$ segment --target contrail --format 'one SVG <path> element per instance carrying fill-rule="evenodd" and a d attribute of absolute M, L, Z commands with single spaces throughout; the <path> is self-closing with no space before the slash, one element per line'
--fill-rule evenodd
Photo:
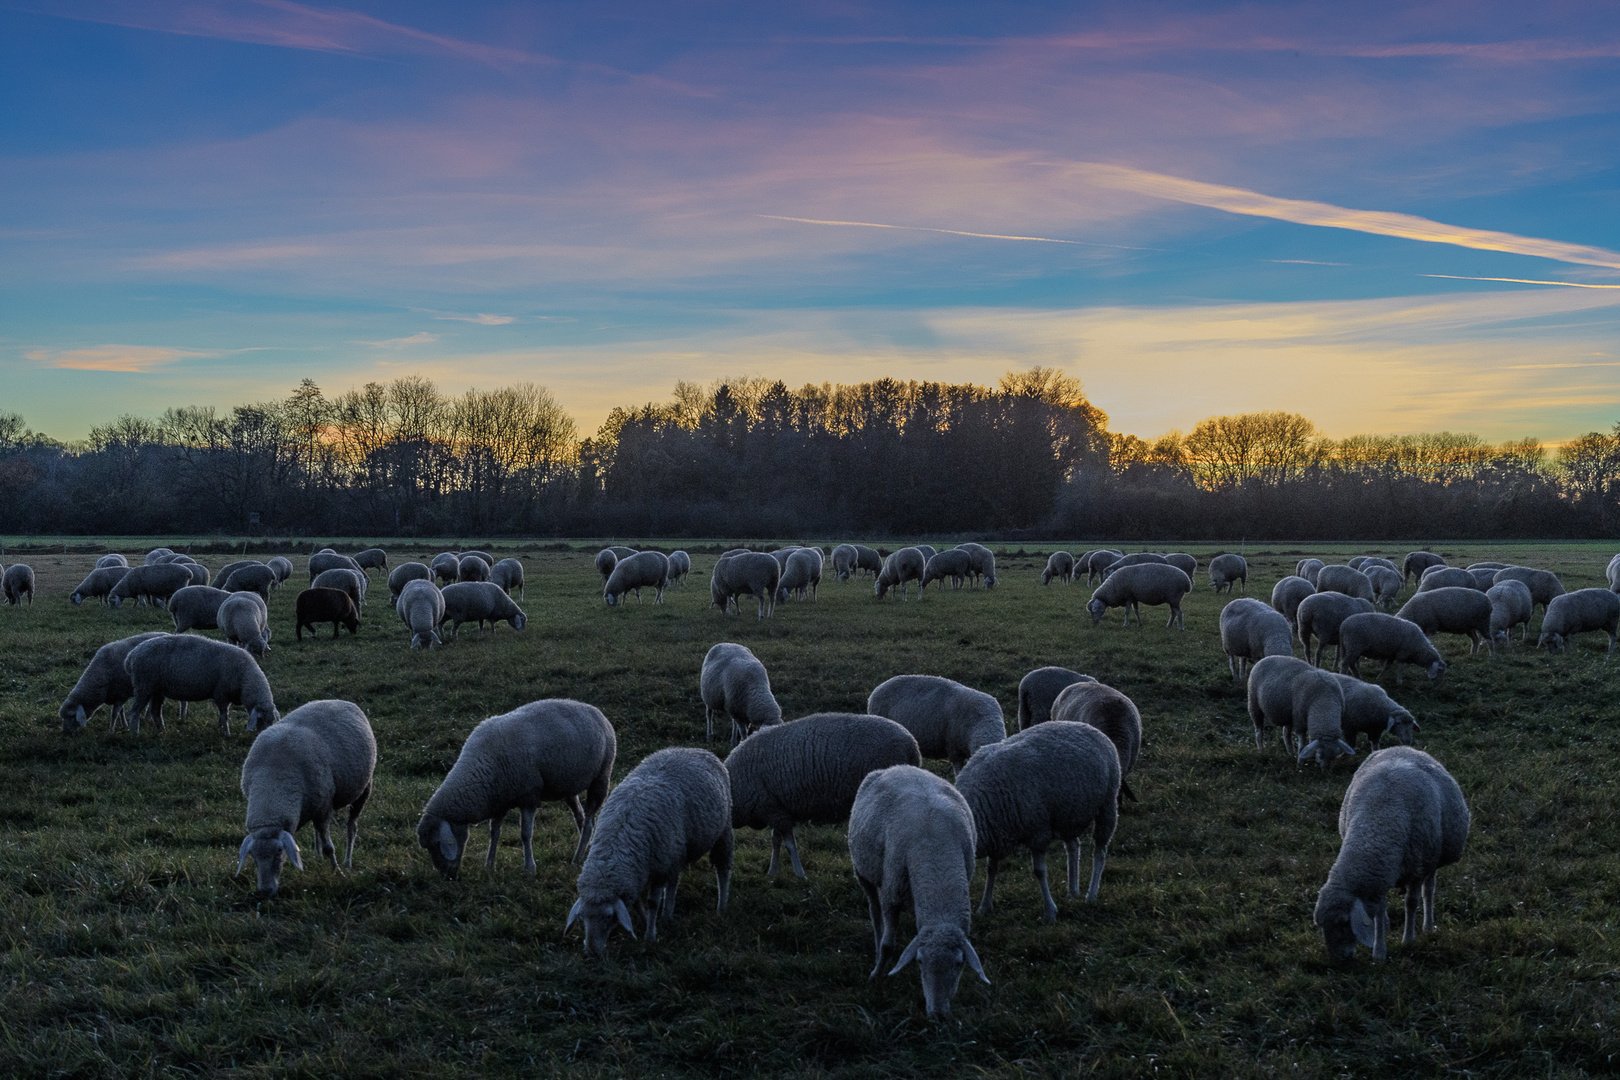
<path fill-rule="evenodd" d="M 775 214 L 757 214 L 753 216 L 768 219 L 829 226 L 847 226 L 912 231 L 921 231 L 978 238 L 1036 242 L 1085 246 L 1094 246 L 1127 250 L 1154 250 L 1147 248 L 1065 239 L 1030 236 L 985 233 L 941 228 L 851 221 L 813 219 Z"/>
<path fill-rule="evenodd" d="M 1530 279 L 1522 279 L 1502 277 L 1484 277 L 1438 274 L 1421 274 L 1425 277 L 1459 280 L 1502 282 L 1595 289 L 1620 289 L 1620 284 L 1602 284 Z"/>

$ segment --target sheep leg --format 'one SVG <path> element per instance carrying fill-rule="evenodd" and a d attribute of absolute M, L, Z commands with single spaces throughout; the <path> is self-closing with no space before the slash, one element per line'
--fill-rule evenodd
<path fill-rule="evenodd" d="M 984 892 L 977 912 L 982 915 L 987 915 L 993 911 L 994 904 L 993 893 L 1000 861 L 996 856 L 990 856 L 987 861 L 987 877 Z"/>
<path fill-rule="evenodd" d="M 1422 928 L 1424 932 L 1432 932 L 1436 931 L 1435 908 L 1437 881 L 1437 873 L 1431 873 L 1422 884 L 1423 921 Z"/>
<path fill-rule="evenodd" d="M 880 897 L 882 932 L 879 941 L 878 972 L 887 967 L 889 958 L 893 957 L 900 951 L 900 905 L 896 903 L 883 903 Z"/>
<path fill-rule="evenodd" d="M 228 736 L 230 733 L 230 728 L 228 716 L 229 703 L 217 703 L 219 712 L 219 723 L 221 734 Z"/>
<path fill-rule="evenodd" d="M 528 873 L 533 874 L 537 873 L 537 866 L 533 851 L 533 843 L 534 823 L 536 811 L 535 807 L 520 808 L 520 833 L 524 852 L 525 868 Z"/>
<path fill-rule="evenodd" d="M 784 836 L 783 842 L 788 852 L 794 872 L 799 878 L 807 880 L 807 875 L 800 860 L 794 835 L 790 828 Z"/>
<path fill-rule="evenodd" d="M 1068 892 L 1070 896 L 1076 897 L 1080 896 L 1079 881 L 1079 868 L 1080 846 L 1079 837 L 1069 839 L 1064 842 L 1066 857 Z"/>
<path fill-rule="evenodd" d="M 773 827 L 772 834 L 772 844 L 771 857 L 766 872 L 768 876 L 774 876 L 779 873 L 780 865 L 780 851 L 783 833 Z"/>
<path fill-rule="evenodd" d="M 369 783 L 365 788 L 349 806 L 349 814 L 346 826 L 346 847 L 344 865 L 352 868 L 352 857 L 357 838 L 358 826 L 358 819 L 373 789 Z"/>
<path fill-rule="evenodd" d="M 337 858 L 335 845 L 330 836 L 330 815 L 323 819 L 315 819 L 311 822 L 320 852 L 330 860 L 334 870 L 339 866 Z"/>
<path fill-rule="evenodd" d="M 1107 857 L 1107 847 L 1106 843 L 1094 843 L 1092 870 L 1091 876 L 1086 897 L 1087 902 L 1095 902 L 1098 898 L 1101 880 Z M 1078 841 L 1076 841 L 1076 852 L 1078 852 Z"/>
<path fill-rule="evenodd" d="M 572 795 L 563 801 L 573 817 L 576 825 L 576 831 L 581 843 L 586 839 L 588 819 L 577 795 Z M 576 845 L 576 856 L 582 855 Z"/>
<path fill-rule="evenodd" d="M 1389 925 L 1389 919 L 1387 903 L 1382 903 L 1379 907 L 1374 923 L 1375 933 L 1373 952 L 1373 959 L 1379 961 L 1387 960 L 1387 941 Z"/>
<path fill-rule="evenodd" d="M 1409 885 L 1405 890 L 1404 905 L 1405 916 L 1402 941 L 1403 945 L 1409 945 L 1416 941 L 1419 915 L 1422 901 L 1422 883 Z"/>
<path fill-rule="evenodd" d="M 672 876 L 665 884 L 663 894 L 661 916 L 669 923 L 673 924 L 675 920 L 676 897 L 681 871 L 677 869 Z"/>
<path fill-rule="evenodd" d="M 657 939 L 657 919 L 661 902 L 661 896 L 655 894 L 654 903 L 648 904 L 645 899 L 637 902 L 645 921 L 645 940 L 649 943 L 655 943 Z"/>
<path fill-rule="evenodd" d="M 504 812 L 492 816 L 489 823 L 490 840 L 486 860 L 486 868 L 493 868 L 495 864 L 496 851 L 498 846 L 500 832 L 505 816 Z"/>
<path fill-rule="evenodd" d="M 1033 853 L 1032 862 L 1032 871 L 1039 888 L 1043 902 L 1043 923 L 1054 924 L 1057 919 L 1057 907 L 1049 889 L 1046 862 L 1046 853 L 1044 849 Z"/>
<path fill-rule="evenodd" d="M 717 912 L 723 914 L 728 906 L 730 881 L 734 858 L 735 842 L 733 831 L 728 827 L 709 854 L 710 861 L 715 870 L 718 890 Z"/>

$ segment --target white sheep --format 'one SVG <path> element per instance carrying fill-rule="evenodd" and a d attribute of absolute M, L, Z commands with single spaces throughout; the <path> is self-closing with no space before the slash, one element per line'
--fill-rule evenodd
<path fill-rule="evenodd" d="M 480 630 L 487 621 L 492 632 L 497 622 L 506 621 L 515 630 L 523 630 L 526 625 L 526 615 L 498 585 L 487 582 L 463 582 L 446 586 L 441 592 L 444 608 L 440 620 L 440 626 L 447 622 L 452 626 L 452 637 L 459 638 L 459 626 L 466 622 L 475 622 Z"/>
<path fill-rule="evenodd" d="M 777 598 L 779 602 L 793 596 L 801 599 L 808 598 L 814 601 L 820 582 L 823 564 L 821 553 L 817 548 L 804 547 L 796 549 L 789 553 L 778 583 Z"/>
<path fill-rule="evenodd" d="M 430 567 L 420 562 L 411 561 L 399 564 L 389 574 L 387 582 L 390 593 L 390 605 L 396 605 L 407 584 L 416 580 L 433 581 L 433 573 Z"/>
<path fill-rule="evenodd" d="M 1326 565 L 1321 559 L 1311 558 L 1301 559 L 1296 565 L 1295 575 L 1306 579 L 1315 590 L 1318 586 L 1317 581 L 1319 572 Z"/>
<path fill-rule="evenodd" d="M 1426 637 L 1432 638 L 1437 632 L 1469 636 L 1471 654 L 1484 646 L 1494 654 L 1495 642 L 1491 629 L 1492 603 L 1488 596 L 1470 587 L 1443 587 L 1414 594 L 1395 615 L 1418 625 Z"/>
<path fill-rule="evenodd" d="M 149 640 L 170 636 L 163 631 L 137 634 L 108 643 L 98 649 L 59 708 L 58 716 L 66 733 L 74 733 L 86 727 L 90 718 L 103 704 L 112 708 L 109 731 L 116 731 L 125 718 L 125 705 L 134 695 L 134 685 L 123 661 L 133 649 Z M 185 720 L 187 705 L 181 702 L 180 717 Z"/>
<path fill-rule="evenodd" d="M 100 557 L 95 564 L 95 568 L 121 567 L 128 568 L 130 564 L 124 555 L 117 553 L 110 553 Z"/>
<path fill-rule="evenodd" d="M 538 870 L 532 847 L 535 811 L 542 802 L 563 802 L 577 823 L 578 839 L 572 862 L 581 863 L 589 847 L 597 816 L 607 796 L 617 746 L 614 728 L 596 707 L 570 699 L 545 699 L 481 721 L 467 737 L 453 767 L 427 803 L 417 827 L 417 839 L 441 874 L 453 879 L 459 871 L 471 825 L 488 820 L 490 837 L 485 866 L 493 869 L 503 818 L 515 807 L 520 813 L 525 869 L 532 874 Z"/>
<path fill-rule="evenodd" d="M 479 550 L 464 551 L 459 553 L 459 557 L 463 559 L 470 557 L 479 559 L 485 563 L 486 567 L 492 567 L 496 561 L 495 557 L 490 553 Z"/>
<path fill-rule="evenodd" d="M 1123 552 L 1115 549 L 1100 549 L 1090 553 L 1084 567 L 1086 571 L 1088 585 L 1094 584 L 1097 579 L 1105 576 L 1108 567 L 1118 560 L 1124 558 Z"/>
<path fill-rule="evenodd" d="M 143 565 L 130 569 L 108 593 L 108 603 L 114 607 L 120 607 L 124 599 L 132 599 L 138 602 L 145 600 L 156 606 L 164 606 L 174 593 L 192 584 L 191 574 L 184 566 L 166 565 Z"/>
<path fill-rule="evenodd" d="M 985 588 L 992 588 L 997 584 L 994 556 L 990 549 L 972 541 L 957 545 L 958 549 L 968 552 L 970 559 L 970 580 L 975 586 L 981 577 Z"/>
<path fill-rule="evenodd" d="M 1438 679 L 1448 667 L 1432 643 L 1416 624 L 1406 619 L 1380 612 L 1371 612 L 1349 616 L 1340 626 L 1338 671 L 1360 677 L 1360 660 L 1364 657 L 1384 660 L 1384 666 L 1377 677 L 1381 678 L 1391 666 L 1413 664 L 1423 667 L 1431 680 Z M 1403 667 L 1397 666 L 1397 685 L 1402 681 Z"/>
<path fill-rule="evenodd" d="M 489 581 L 492 564 L 486 560 L 470 554 L 464 554 L 458 561 L 456 581 L 461 582 L 485 582 Z"/>
<path fill-rule="evenodd" d="M 875 549 L 865 545 L 855 544 L 856 556 L 856 570 L 868 572 L 875 576 L 882 571 L 883 558 Z"/>
<path fill-rule="evenodd" d="M 386 550 L 374 547 L 357 552 L 353 558 L 362 571 L 368 572 L 372 569 L 387 571 L 388 567 Z"/>
<path fill-rule="evenodd" d="M 704 659 L 700 676 L 700 696 L 704 704 L 707 739 L 712 742 L 714 737 L 714 718 L 717 714 L 730 720 L 730 745 L 734 747 L 754 730 L 782 722 L 781 709 L 771 690 L 768 672 L 752 651 L 740 644 L 722 642 L 711 647 Z"/>
<path fill-rule="evenodd" d="M 1606 568 L 1605 575 L 1611 591 L 1620 592 L 1620 554 L 1616 554 L 1610 561 Z"/>
<path fill-rule="evenodd" d="M 669 584 L 684 586 L 687 576 L 691 570 L 691 559 L 689 554 L 683 550 L 678 549 L 669 553 Z"/>
<path fill-rule="evenodd" d="M 603 596 L 609 606 L 620 604 L 627 593 L 634 591 L 638 604 L 641 599 L 641 588 L 647 587 L 655 590 L 654 602 L 661 605 L 663 593 L 668 581 L 669 563 L 667 556 L 655 551 L 642 551 L 618 560 L 604 586 Z"/>
<path fill-rule="evenodd" d="M 85 598 L 98 597 L 105 605 L 106 599 L 117 584 L 130 570 L 129 566 L 115 565 L 104 567 L 98 567 L 92 570 L 70 595 L 70 602 L 76 606 L 81 604 Z"/>
<path fill-rule="evenodd" d="M 1448 562 L 1442 557 L 1429 551 L 1413 551 L 1406 556 L 1402 563 L 1403 581 L 1414 578 L 1420 581 L 1423 573 L 1426 569 L 1435 566 L 1445 566 Z"/>
<path fill-rule="evenodd" d="M 1129 697 L 1117 689 L 1094 680 L 1073 683 L 1060 692 L 1051 707 L 1050 720 L 1083 723 L 1098 729 L 1114 744 L 1119 758 L 1120 772 L 1119 799 L 1138 800 L 1127 779 L 1140 755 L 1142 740 L 1142 720 L 1139 710 Z"/>
<path fill-rule="evenodd" d="M 839 544 L 834 549 L 831 556 L 834 574 L 838 581 L 847 581 L 857 570 L 857 562 L 858 554 L 855 547 L 849 544 Z"/>
<path fill-rule="evenodd" d="M 1522 581 L 1510 580 L 1493 586 L 1485 593 L 1492 606 L 1490 627 L 1492 637 L 1504 645 L 1511 644 L 1511 628 L 1522 625 L 1521 641 L 1527 640 L 1534 604 L 1529 588 Z"/>
<path fill-rule="evenodd" d="M 1243 556 L 1232 553 L 1223 553 L 1212 558 L 1207 569 L 1214 592 L 1230 591 L 1233 582 L 1241 584 L 1242 591 L 1246 592 L 1247 564 Z"/>
<path fill-rule="evenodd" d="M 672 747 L 648 755 L 618 783 L 602 806 L 597 828 L 577 881 L 577 898 L 570 910 L 564 932 L 577 920 L 583 920 L 586 954 L 605 957 L 609 935 L 616 922 L 634 937 L 630 914 L 632 904 L 642 914 L 648 943 L 657 941 L 658 919 L 673 922 L 679 880 L 683 869 L 707 854 L 716 876 L 718 891 L 717 911 L 726 911 L 735 848 L 729 779 L 726 769 L 713 753 L 697 748 Z"/>
<path fill-rule="evenodd" d="M 1374 598 L 1373 588 L 1370 581 L 1365 574 L 1346 565 L 1326 565 L 1319 569 L 1313 583 L 1318 593 L 1335 592 L 1363 599 L 1371 603 Z"/>
<path fill-rule="evenodd" d="M 960 589 L 965 585 L 972 571 L 972 559 L 970 553 L 959 549 L 951 549 L 939 552 L 927 559 L 923 575 L 919 583 L 919 595 L 930 584 L 936 581 L 943 583 L 948 577 L 952 583 L 953 588 Z"/>
<path fill-rule="evenodd" d="M 1059 550 L 1050 554 L 1042 574 L 1042 585 L 1049 585 L 1054 579 L 1067 584 L 1073 577 L 1075 561 L 1074 557 L 1070 552 Z"/>
<path fill-rule="evenodd" d="M 218 626 L 225 641 L 244 649 L 254 656 L 261 659 L 270 648 L 271 632 L 268 621 L 268 607 L 260 596 L 253 592 L 230 593 L 220 605 L 217 615 Z"/>
<path fill-rule="evenodd" d="M 339 568 L 354 570 L 364 575 L 364 570 L 355 559 L 328 550 L 311 555 L 308 560 L 307 568 L 311 584 L 323 572 L 328 569 Z"/>
<path fill-rule="evenodd" d="M 1052 703 L 1063 689 L 1076 682 L 1095 681 L 1092 677 L 1069 669 L 1055 666 L 1046 666 L 1029 671 L 1021 680 L 1018 689 L 1018 729 L 1023 730 L 1034 724 L 1049 721 Z"/>
<path fill-rule="evenodd" d="M 946 759 L 958 770 L 982 746 L 1006 737 L 1004 716 L 999 702 L 992 696 L 947 678 L 922 674 L 905 674 L 888 678 L 870 693 L 866 705 L 867 714 L 887 717 L 903 726 L 915 739 L 922 757 Z"/>
<path fill-rule="evenodd" d="M 1351 959 L 1358 942 L 1371 948 L 1374 960 L 1386 960 L 1389 921 L 1387 903 L 1391 887 L 1405 890 L 1404 945 L 1416 941 L 1420 904 L 1424 932 L 1433 932 L 1438 869 L 1459 861 L 1465 851 L 1471 816 L 1459 785 L 1433 757 L 1413 747 L 1398 746 L 1377 751 L 1355 772 L 1338 814 L 1342 845 L 1315 907 L 1313 923 L 1322 929 L 1328 954 L 1335 959 Z"/>
<path fill-rule="evenodd" d="M 268 682 L 256 661 L 245 651 L 227 643 L 197 636 L 172 634 L 140 643 L 128 653 L 124 663 L 133 687 L 133 703 L 127 712 L 131 736 L 138 736 L 141 718 L 148 710 L 162 731 L 162 706 L 166 699 L 188 702 L 211 700 L 218 710 L 221 734 L 230 735 L 228 708 L 234 704 L 247 709 L 249 732 L 273 725 L 279 717 Z"/>
<path fill-rule="evenodd" d="M 1473 572 L 1458 567 L 1432 567 L 1425 571 L 1419 581 L 1417 592 L 1422 593 L 1441 588 L 1466 588 L 1484 591 L 1494 583 L 1489 579 L 1494 577 L 1494 571 L 1487 572 L 1486 584 L 1480 590 L 1478 581 Z"/>
<path fill-rule="evenodd" d="M 1609 638 L 1606 652 L 1613 653 L 1620 624 L 1620 596 L 1606 588 L 1584 588 L 1554 597 L 1548 605 L 1542 623 L 1538 646 L 1557 652 L 1569 643 L 1574 634 L 1591 631 L 1603 631 Z"/>
<path fill-rule="evenodd" d="M 437 630 L 444 620 L 445 606 L 443 594 L 431 581 L 420 579 L 407 582 L 396 603 L 396 610 L 401 620 L 412 632 L 410 648 L 430 648 L 443 643 Z"/>
<path fill-rule="evenodd" d="M 217 579 L 219 583 L 219 587 L 224 588 L 230 577 L 236 570 L 248 566 L 268 565 L 268 563 L 262 563 L 258 560 L 248 559 L 242 559 L 226 563 L 218 572 Z M 272 572 L 279 574 L 278 570 Z"/>
<path fill-rule="evenodd" d="M 290 577 L 294 569 L 292 562 L 284 556 L 275 556 L 265 561 L 267 565 L 274 571 L 278 580 L 278 584 L 283 583 Z"/>
<path fill-rule="evenodd" d="M 1298 575 L 1290 575 L 1282 578 L 1274 586 L 1271 596 L 1271 606 L 1285 617 L 1291 628 L 1297 629 L 1297 611 L 1301 602 L 1316 591 L 1310 581 Z"/>
<path fill-rule="evenodd" d="M 1335 591 L 1321 591 L 1306 597 L 1301 601 L 1296 612 L 1295 623 L 1299 639 L 1304 647 L 1306 660 L 1319 666 L 1323 666 L 1325 649 L 1329 644 L 1336 648 L 1336 659 L 1342 649 L 1339 632 L 1344 620 L 1353 615 L 1373 611 L 1374 607 L 1370 600 Z M 1318 642 L 1313 653 L 1312 640 L 1313 636 Z"/>
<path fill-rule="evenodd" d="M 211 584 L 211 574 L 207 567 L 194 562 L 187 562 L 183 564 L 191 575 L 191 584 L 197 586 L 207 586 Z"/>
<path fill-rule="evenodd" d="M 235 569 L 229 577 L 222 581 L 220 586 L 229 592 L 251 591 L 257 593 L 268 602 L 270 591 L 280 585 L 275 571 L 266 564 L 255 563 Z"/>
<path fill-rule="evenodd" d="M 1344 694 L 1333 675 L 1295 657 L 1273 656 L 1262 659 L 1251 668 L 1247 699 L 1248 711 L 1254 727 L 1257 749 L 1263 749 L 1264 728 L 1268 723 L 1283 729 L 1284 745 L 1299 763 L 1312 756 L 1324 769 L 1340 754 L 1354 755 L 1354 749 L 1343 737 Z"/>
<path fill-rule="evenodd" d="M 1404 581 L 1399 571 L 1380 565 L 1369 564 L 1364 566 L 1363 570 L 1372 586 L 1374 604 L 1381 607 L 1393 607 L 1404 585 Z"/>
<path fill-rule="evenodd" d="M 157 565 L 162 557 L 175 555 L 171 548 L 163 547 L 158 547 L 149 551 L 144 558 L 144 565 Z"/>
<path fill-rule="evenodd" d="M 515 558 L 503 558 L 490 569 L 490 581 L 502 588 L 508 595 L 516 588 L 526 599 L 526 591 L 524 577 L 524 568 L 522 562 Z"/>
<path fill-rule="evenodd" d="M 454 583 L 458 580 L 460 558 L 457 554 L 450 552 L 443 552 L 431 559 L 430 567 L 436 581 L 442 584 Z"/>
<path fill-rule="evenodd" d="M 213 587 L 192 585 L 176 591 L 170 599 L 167 607 L 174 621 L 174 633 L 183 633 L 193 629 L 218 629 L 218 615 L 221 603 L 234 594 Z"/>
<path fill-rule="evenodd" d="M 1565 589 L 1556 575 L 1549 571 L 1519 566 L 1511 566 L 1498 571 L 1493 577 L 1493 585 L 1509 580 L 1517 580 L 1523 582 L 1530 589 L 1534 603 L 1545 608 L 1556 597 L 1565 593 Z"/>
<path fill-rule="evenodd" d="M 1222 610 L 1219 619 L 1219 632 L 1223 650 L 1228 657 L 1229 669 L 1236 684 L 1244 680 L 1245 666 L 1270 655 L 1293 655 L 1292 640 L 1293 632 L 1288 621 L 1283 615 L 1257 599 L 1244 597 L 1230 601 Z"/>
<path fill-rule="evenodd" d="M 1165 628 L 1173 626 L 1185 630 L 1181 607 L 1182 598 L 1193 589 L 1191 579 L 1178 568 L 1161 564 L 1136 564 L 1112 571 L 1094 592 L 1087 606 L 1095 624 L 1101 621 L 1109 608 L 1125 607 L 1125 626 L 1129 627 L 1132 611 L 1136 613 L 1138 627 L 1142 625 L 1139 605 L 1167 604 L 1171 612 Z"/>
<path fill-rule="evenodd" d="M 1164 558 L 1166 563 L 1183 570 L 1192 579 L 1196 573 L 1198 562 L 1196 558 L 1188 553 L 1178 552 L 1174 553 L 1165 553 Z"/>
<path fill-rule="evenodd" d="M 973 813 L 977 856 L 988 859 L 986 886 L 977 913 L 986 916 L 994 910 L 993 892 L 1001 861 L 1022 845 L 1031 851 L 1033 873 L 1043 899 L 1043 922 L 1055 924 L 1058 910 L 1047 881 L 1046 853 L 1054 839 L 1066 847 L 1068 895 L 1079 896 L 1079 837 L 1090 828 L 1094 844 L 1087 901 L 1097 900 L 1109 844 L 1117 826 L 1120 780 L 1118 750 L 1105 734 L 1091 725 L 1053 720 L 1033 726 L 985 749 L 971 759 L 958 776 L 957 785 Z"/>
<path fill-rule="evenodd" d="M 1358 735 L 1366 735 L 1371 748 L 1376 750 L 1386 734 L 1399 744 L 1410 745 L 1420 726 L 1409 710 L 1396 703 L 1381 686 L 1335 672 L 1334 677 L 1344 695 L 1344 707 L 1341 724 L 1346 741 L 1354 746 Z"/>
<path fill-rule="evenodd" d="M 734 599 L 744 595 L 754 596 L 758 603 L 758 618 L 774 614 L 775 598 L 781 572 L 775 560 L 765 553 L 745 551 L 739 554 L 724 556 L 717 561 L 711 577 L 711 602 L 725 613 L 729 610 Z"/>
<path fill-rule="evenodd" d="M 286 861 L 303 870 L 294 835 L 307 823 L 312 825 L 320 849 L 335 869 L 339 864 L 330 833 L 331 819 L 338 810 L 348 808 L 344 865 L 351 866 L 360 816 L 370 796 L 377 755 L 375 736 L 363 711 L 351 702 L 336 700 L 314 700 L 294 710 L 255 739 L 242 766 L 240 788 L 247 801 L 246 836 L 239 850 L 238 874 L 250 857 L 256 862 L 259 897 L 274 896 Z"/>
<path fill-rule="evenodd" d="M 358 609 L 363 608 L 366 580 L 365 572 L 342 568 L 334 568 L 322 572 L 315 577 L 310 584 L 310 588 L 329 588 L 341 591 L 348 595 Z"/>
<path fill-rule="evenodd" d="M 876 955 L 872 976 L 876 977 L 899 948 L 901 911 L 910 902 L 917 930 L 888 973 L 897 974 L 915 959 L 918 965 L 929 1020 L 946 1020 L 964 966 L 990 982 L 970 941 L 971 917 L 970 883 L 976 868 L 974 818 L 962 794 L 942 778 L 910 765 L 897 765 L 869 773 L 860 784 L 850 815 L 847 840 L 853 872 L 867 899 Z"/>
<path fill-rule="evenodd" d="M 899 600 L 906 600 L 906 584 L 911 581 L 919 582 L 917 597 L 921 597 L 921 582 L 926 570 L 926 557 L 915 546 L 902 548 L 890 554 L 884 561 L 875 583 L 875 596 L 881 600 L 890 590 L 897 590 Z M 970 574 L 972 565 L 970 556 Z"/>

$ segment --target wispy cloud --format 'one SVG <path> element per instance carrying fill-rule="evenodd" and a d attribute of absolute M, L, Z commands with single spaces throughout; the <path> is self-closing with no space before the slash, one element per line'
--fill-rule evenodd
<path fill-rule="evenodd" d="M 516 321 L 515 316 L 487 313 L 461 313 L 428 309 L 414 309 L 429 315 L 431 318 L 442 321 L 458 321 L 487 326 L 495 326 L 511 324 Z"/>
<path fill-rule="evenodd" d="M 1426 273 L 1419 276 L 1440 279 L 1513 283 L 1543 286 L 1557 286 L 1593 289 L 1620 289 L 1620 284 L 1590 283 L 1502 277 L 1487 277 Z"/>
<path fill-rule="evenodd" d="M 433 344 L 439 341 L 439 335 L 423 331 L 408 336 L 375 341 L 353 341 L 352 344 L 364 345 L 382 349 L 398 349 L 421 345 Z"/>
<path fill-rule="evenodd" d="M 164 347 L 108 344 L 72 349 L 42 348 L 25 351 L 24 356 L 49 368 L 122 373 L 142 373 L 186 359 L 218 357 L 223 354 L 216 352 Z"/>
<path fill-rule="evenodd" d="M 1351 209 L 1321 202 L 1280 198 L 1245 189 L 1203 182 L 1117 165 L 1081 162 L 1067 167 L 1075 175 L 1093 185 L 1246 215 L 1476 249 L 1520 254 L 1566 262 L 1620 269 L 1620 252 L 1584 245 L 1451 225 L 1409 214 Z"/>
<path fill-rule="evenodd" d="M 936 233 L 978 238 L 1116 248 L 1131 250 L 1151 250 L 1121 245 L 1047 237 L 989 233 L 932 227 L 888 224 L 857 221 L 827 220 L 771 214 L 756 214 L 759 218 L 826 226 L 845 226 Z"/>

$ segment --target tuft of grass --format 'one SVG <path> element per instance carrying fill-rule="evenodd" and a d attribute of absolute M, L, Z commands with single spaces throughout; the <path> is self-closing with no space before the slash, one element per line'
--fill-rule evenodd
<path fill-rule="evenodd" d="M 77 738 L 62 735 L 54 710 L 97 646 L 132 632 L 169 627 L 163 611 L 66 602 L 94 556 L 73 551 L 27 555 L 40 577 L 34 606 L 0 611 L 0 1072 L 17 1076 L 571 1074 L 581 1076 L 758 1073 L 802 1077 L 1254 1075 L 1590 1075 L 1614 1070 L 1620 893 L 1615 825 L 1620 753 L 1620 670 L 1595 635 L 1560 657 L 1517 646 L 1492 660 L 1442 637 L 1451 670 L 1441 682 L 1386 683 L 1423 724 L 1419 741 L 1458 777 L 1475 815 L 1467 855 L 1440 876 L 1440 932 L 1375 963 L 1328 963 L 1310 913 L 1337 850 L 1336 815 L 1352 767 L 1296 769 L 1274 738 L 1261 753 L 1218 644 L 1219 599 L 1201 581 L 1178 634 L 1147 613 L 1143 631 L 1084 615 L 1085 585 L 1038 584 L 1049 543 L 1001 557 L 997 590 L 929 591 L 922 602 L 875 602 L 869 581 L 825 582 L 815 603 L 783 603 L 773 621 L 721 615 L 707 604 L 708 559 L 663 603 L 604 607 L 590 548 L 502 544 L 528 567 L 527 631 L 473 631 L 432 653 L 412 652 L 376 578 L 360 635 L 293 641 L 292 606 L 303 571 L 272 597 L 273 648 L 264 665 L 283 713 L 313 698 L 347 697 L 369 714 L 381 755 L 351 872 L 310 861 L 264 904 L 234 870 L 244 822 L 238 775 L 250 735 L 219 736 L 206 705 L 162 734 L 107 735 L 105 711 Z M 1017 681 L 1032 667 L 1061 663 L 1130 693 L 1145 717 L 1145 745 L 1096 905 L 1060 895 L 1058 924 L 1045 927 L 1025 860 L 1008 868 L 993 916 L 975 919 L 972 937 L 994 983 L 962 982 L 950 1023 L 928 1024 L 914 974 L 872 980 L 867 912 L 837 827 L 802 830 L 808 880 L 766 877 L 767 837 L 741 833 L 730 912 L 718 917 L 706 863 L 682 878 L 679 922 L 651 946 L 616 935 L 608 962 L 590 962 L 561 928 L 573 896 L 573 823 L 559 806 L 540 812 L 535 877 L 523 873 L 516 827 L 507 827 L 493 871 L 476 859 L 455 883 L 440 880 L 414 842 L 415 818 L 477 721 L 535 698 L 570 696 L 601 706 L 619 732 L 618 776 L 655 748 L 704 744 L 698 674 L 704 652 L 720 640 L 744 642 L 765 661 L 786 714 L 862 709 L 870 689 L 897 672 L 945 674 L 996 695 L 1014 717 Z M 1453 564 L 1494 557 L 1557 569 L 1569 588 L 1600 584 L 1609 553 L 1591 544 L 1439 545 Z M 1301 552 L 1252 550 L 1249 595 L 1264 597 Z M 1347 557 L 1368 545 L 1320 546 L 1309 552 Z M 436 553 L 390 547 L 391 563 Z"/>

